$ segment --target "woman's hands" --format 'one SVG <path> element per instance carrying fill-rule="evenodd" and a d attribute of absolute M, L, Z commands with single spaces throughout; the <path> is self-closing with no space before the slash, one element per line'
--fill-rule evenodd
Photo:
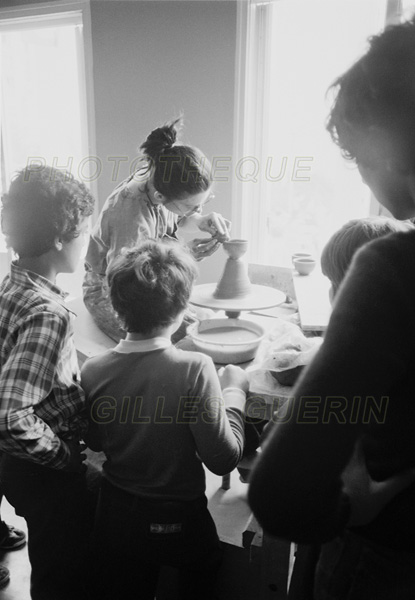
<path fill-rule="evenodd" d="M 373 480 L 370 476 L 367 469 L 364 455 L 361 443 L 357 441 L 353 455 L 343 472 L 342 477 L 344 488 L 344 492 L 348 495 L 351 505 L 351 516 L 348 523 L 349 526 L 361 526 L 369 523 L 374 520 L 387 504 L 397 495 L 415 481 L 415 469 L 409 469 L 398 474 L 384 481 L 378 482 Z"/>
<path fill-rule="evenodd" d="M 203 260 L 205 258 L 213 254 L 219 247 L 220 243 L 217 239 L 213 238 L 208 238 L 202 239 L 200 238 L 192 240 L 188 243 L 188 246 L 194 259 L 197 261 Z"/>
<path fill-rule="evenodd" d="M 188 245 L 195 260 L 199 261 L 213 254 L 219 248 L 220 244 L 230 238 L 230 232 L 231 222 L 218 213 L 212 212 L 207 215 L 195 214 L 186 219 L 186 225 L 196 225 L 198 229 L 211 234 L 212 238 L 198 238 L 191 241 Z"/>
<path fill-rule="evenodd" d="M 202 231 L 208 232 L 216 239 L 220 242 L 227 241 L 230 237 L 231 222 L 218 213 L 213 212 L 206 215 L 197 214 L 193 216 L 196 220 L 198 228 Z"/>

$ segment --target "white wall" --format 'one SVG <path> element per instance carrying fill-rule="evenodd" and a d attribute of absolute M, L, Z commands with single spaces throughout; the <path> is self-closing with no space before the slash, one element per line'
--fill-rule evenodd
<path fill-rule="evenodd" d="M 183 111 L 185 119 L 183 142 L 199 147 L 211 160 L 216 156 L 232 156 L 237 2 L 225 0 L 131 0 L 91 0 L 92 41 L 97 153 L 104 167 L 97 183 L 100 207 L 116 184 L 129 173 L 129 165 L 137 154 L 137 148 L 151 130 Z M 209 205 L 209 210 L 216 210 L 231 219 L 231 181 L 216 182 L 216 200 Z M 200 282 L 216 281 L 220 277 L 225 260 L 224 252 L 220 249 L 217 254 L 200 264 Z M 120 162 L 119 174 L 114 181 L 114 162 L 107 159 L 112 156 L 127 157 L 127 162 Z"/>

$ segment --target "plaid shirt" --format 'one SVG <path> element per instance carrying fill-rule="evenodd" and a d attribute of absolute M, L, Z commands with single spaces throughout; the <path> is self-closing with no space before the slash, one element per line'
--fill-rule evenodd
<path fill-rule="evenodd" d="M 12 262 L 10 275 L 5 278 L 0 287 L 0 450 L 19 458 L 26 459 L 54 468 L 64 468 L 69 462 L 69 448 L 63 440 L 78 440 L 86 428 L 84 395 L 79 382 L 79 369 L 73 339 L 72 314 L 64 305 L 65 293 L 45 278 L 20 267 Z"/>

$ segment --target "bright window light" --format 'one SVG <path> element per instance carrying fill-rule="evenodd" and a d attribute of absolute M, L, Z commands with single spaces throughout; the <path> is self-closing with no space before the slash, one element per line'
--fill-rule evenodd
<path fill-rule="evenodd" d="M 76 12 L 66 15 L 47 16 L 44 20 L 27 18 L 0 20 L 0 69 L 1 113 L 0 121 L 2 145 L 2 189 L 7 189 L 14 173 L 30 163 L 46 164 L 71 171 L 75 175 L 82 179 L 82 166 L 88 154 L 86 119 L 86 103 L 83 78 L 84 74 L 81 13 Z M 5 251 L 4 241 L 0 235 L 1 251 Z"/>
<path fill-rule="evenodd" d="M 262 2 L 251 1 L 248 5 L 247 41 L 245 67 L 244 108 L 239 124 L 244 133 L 238 151 L 253 158 L 237 184 L 238 196 L 234 201 L 242 206 L 235 211 L 240 221 L 235 223 L 242 236 L 250 240 L 250 262 L 291 266 L 291 254 L 299 251 L 310 252 L 318 256 L 330 235 L 348 220 L 365 216 L 379 209 L 363 182 L 354 164 L 345 160 L 325 129 L 325 125 L 332 99 L 326 92 L 337 76 L 346 70 L 366 50 L 368 37 L 384 29 L 388 2 L 384 0 L 285 0 Z"/>

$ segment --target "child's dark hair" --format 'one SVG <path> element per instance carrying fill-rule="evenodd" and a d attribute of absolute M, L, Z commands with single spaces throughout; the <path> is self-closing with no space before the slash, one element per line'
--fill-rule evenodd
<path fill-rule="evenodd" d="M 176 200 L 207 191 L 212 184 L 211 166 L 204 154 L 196 148 L 189 146 L 176 144 L 178 133 L 183 120 L 179 118 L 152 131 L 140 147 L 146 156 L 150 158 L 153 174 L 153 183 L 157 191 L 161 193 L 168 200 Z"/>
<path fill-rule="evenodd" d="M 366 166 L 373 167 L 391 164 L 400 172 L 415 172 L 415 87 L 412 83 L 415 79 L 415 19 L 401 24 L 388 27 L 380 35 L 370 37 L 370 50 L 354 64 L 350 69 L 337 79 L 330 88 L 335 91 L 336 95 L 327 124 L 327 129 L 346 157 Z"/>
<path fill-rule="evenodd" d="M 131 249 L 123 249 L 122 253 L 114 259 L 107 272 L 111 301 L 114 308 L 123 322 L 127 331 L 146 334 L 157 328 L 170 325 L 181 311 L 186 308 L 197 272 L 195 261 L 187 250 L 177 242 L 148 240 Z"/>
<path fill-rule="evenodd" d="M 11 182 L 9 190 L 2 198 L 2 208 L 1 223 L 2 231 L 5 236 L 7 245 L 13 249 L 20 258 L 39 256 L 49 251 L 53 246 L 56 237 L 68 242 L 80 234 L 79 226 L 82 219 L 93 214 L 94 200 L 91 194 L 84 184 L 74 179 L 71 175 L 47 166 L 43 167 L 37 166 L 27 167 L 18 172 Z"/>
<path fill-rule="evenodd" d="M 324 275 L 331 281 L 333 294 L 335 294 L 345 276 L 354 256 L 358 249 L 372 240 L 395 232 L 412 230 L 414 228 L 413 224 L 407 221 L 398 221 L 391 218 L 374 216 L 349 221 L 333 234 L 325 246 L 321 256 L 321 268 Z"/>

